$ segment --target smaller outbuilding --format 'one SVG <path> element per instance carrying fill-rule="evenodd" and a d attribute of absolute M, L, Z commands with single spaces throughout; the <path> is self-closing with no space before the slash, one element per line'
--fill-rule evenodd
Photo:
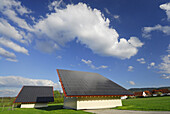
<path fill-rule="evenodd" d="M 14 102 L 15 103 L 21 103 L 21 107 L 19 108 L 35 108 L 48 107 L 47 103 L 50 102 L 54 102 L 54 100 L 53 87 L 51 86 L 23 86 L 16 98 Z"/>

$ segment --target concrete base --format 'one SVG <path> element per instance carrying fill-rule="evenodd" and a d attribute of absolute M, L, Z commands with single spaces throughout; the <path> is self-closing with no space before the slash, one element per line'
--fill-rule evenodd
<path fill-rule="evenodd" d="M 110 97 L 93 97 L 81 98 L 77 97 L 79 98 L 73 97 L 71 98 L 69 97 L 65 98 L 64 99 L 64 108 L 73 109 L 79 110 L 84 109 L 94 109 L 109 108 L 114 108 L 112 107 L 122 106 L 122 104 L 121 99 L 114 99 Z"/>
<path fill-rule="evenodd" d="M 48 107 L 47 103 L 36 103 L 34 104 L 21 104 L 21 107 L 19 108 L 37 108 Z"/>

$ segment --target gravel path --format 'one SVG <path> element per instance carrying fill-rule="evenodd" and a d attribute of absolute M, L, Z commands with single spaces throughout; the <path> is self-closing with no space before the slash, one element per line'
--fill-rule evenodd
<path fill-rule="evenodd" d="M 85 110 L 83 111 L 90 112 L 97 114 L 170 114 L 170 111 L 138 111 L 126 110 L 122 110 L 108 109 L 101 109 L 103 110 L 100 109 L 98 110 Z"/>

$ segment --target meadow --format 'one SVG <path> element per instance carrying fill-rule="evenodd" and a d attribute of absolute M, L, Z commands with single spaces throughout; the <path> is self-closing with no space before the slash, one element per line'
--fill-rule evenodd
<path fill-rule="evenodd" d="M 123 106 L 114 108 L 114 109 L 127 110 L 134 110 L 149 111 L 170 111 L 170 96 L 164 96 L 162 97 L 156 97 L 140 98 L 130 99 L 122 100 Z"/>
<path fill-rule="evenodd" d="M 2 107 L 0 107 L 0 113 L 7 114 L 49 114 L 53 113 L 62 114 L 90 114 L 87 112 L 85 112 L 81 110 L 76 111 L 78 110 L 67 109 L 63 109 L 63 103 L 58 103 L 56 104 L 48 104 L 48 107 L 44 108 L 39 108 L 33 109 L 35 108 L 26 109 L 22 108 L 24 109 L 18 108 L 14 108 L 14 110 L 12 110 L 12 107 L 4 107 L 3 111 L 2 112 Z"/>
<path fill-rule="evenodd" d="M 154 97 L 142 98 L 138 98 L 122 100 L 123 106 L 114 108 L 114 109 L 123 110 L 132 110 L 149 111 L 170 111 L 170 96 L 164 96 L 162 97 Z M 49 107 L 45 108 L 41 108 L 33 109 L 35 108 L 30 109 L 12 108 L 12 105 L 8 106 L 7 103 L 5 107 L 1 107 L 3 106 L 1 103 L 0 109 L 0 113 L 7 114 L 33 114 L 31 113 L 38 114 L 51 113 L 66 114 L 70 113 L 71 114 L 85 114 L 89 113 L 82 110 L 79 110 L 63 109 L 63 103 L 55 103 L 51 104 L 48 104 Z M 13 98 L 9 99 L 5 99 L 3 100 L 9 101 L 13 100 Z M 9 102 L 10 105 L 13 102 Z M 15 106 L 16 108 L 16 103 Z"/>

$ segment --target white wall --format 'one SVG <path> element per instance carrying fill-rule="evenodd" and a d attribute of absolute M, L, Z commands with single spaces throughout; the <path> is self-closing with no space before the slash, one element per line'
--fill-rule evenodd
<path fill-rule="evenodd" d="M 64 108 L 71 108 L 79 110 L 82 109 L 94 109 L 109 108 L 114 108 L 112 107 L 122 106 L 122 104 L 121 99 L 114 99 L 110 97 L 98 97 L 94 98 L 96 97 L 79 98 L 81 97 L 77 98 L 70 98 L 68 97 L 64 99 Z"/>
<path fill-rule="evenodd" d="M 21 107 L 19 108 L 35 108 L 48 107 L 47 103 L 37 103 L 35 104 L 21 104 Z"/>

